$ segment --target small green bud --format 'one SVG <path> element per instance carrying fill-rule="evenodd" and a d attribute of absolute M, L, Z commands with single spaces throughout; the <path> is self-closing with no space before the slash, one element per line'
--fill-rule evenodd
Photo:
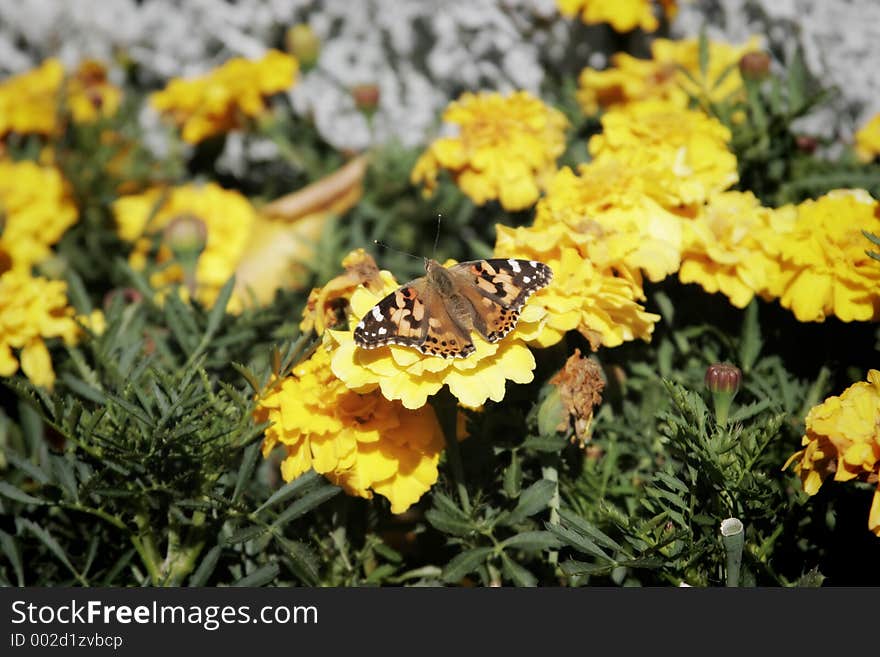
<path fill-rule="evenodd" d="M 300 23 L 288 28 L 285 34 L 285 46 L 288 53 L 296 57 L 302 69 L 306 71 L 312 68 L 316 63 L 320 54 L 321 44 L 320 40 L 312 29 L 308 24 Z"/>
<path fill-rule="evenodd" d="M 189 214 L 182 214 L 171 220 L 165 227 L 163 234 L 163 241 L 171 250 L 183 270 L 184 278 L 184 283 L 190 294 L 194 296 L 196 292 L 196 270 L 199 257 L 206 245 L 207 237 L 207 229 L 204 222 L 196 216 Z"/>
<path fill-rule="evenodd" d="M 207 237 L 207 230 L 204 222 L 196 216 L 189 214 L 182 214 L 171 220 L 166 226 L 163 233 L 163 241 L 177 257 L 197 255 L 204 251 Z"/>

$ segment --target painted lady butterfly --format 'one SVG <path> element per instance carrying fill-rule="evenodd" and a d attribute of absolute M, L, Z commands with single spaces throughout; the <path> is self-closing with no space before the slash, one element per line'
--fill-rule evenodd
<path fill-rule="evenodd" d="M 360 348 L 371 349 L 393 344 L 416 347 L 422 354 L 465 358 L 476 350 L 469 333 L 474 330 L 489 342 L 497 342 L 514 329 L 525 302 L 531 294 L 547 285 L 552 280 L 552 269 L 540 262 L 510 258 L 469 261 L 446 267 L 431 259 L 425 259 L 426 275 L 409 282 L 384 298 L 365 315 L 354 330 L 354 341 Z"/>

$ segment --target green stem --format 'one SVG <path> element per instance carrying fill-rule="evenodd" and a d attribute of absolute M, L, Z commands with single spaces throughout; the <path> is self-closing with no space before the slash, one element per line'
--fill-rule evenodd
<path fill-rule="evenodd" d="M 542 467 L 542 475 L 544 479 L 551 481 L 555 483 L 555 489 L 549 503 L 550 514 L 549 523 L 552 525 L 558 525 L 560 520 L 559 512 L 560 504 L 558 469 L 556 463 Z M 553 567 L 557 566 L 559 553 L 557 550 L 551 550 L 548 555 L 548 561 Z M 558 462 L 558 453 L 554 458 Z"/>
<path fill-rule="evenodd" d="M 463 511 L 469 515 L 472 511 L 465 483 L 464 470 L 457 435 L 457 405 L 448 388 L 444 387 L 434 398 L 434 405 L 446 443 L 446 454 L 453 479 Z"/>
<path fill-rule="evenodd" d="M 721 522 L 721 532 L 726 554 L 726 585 L 729 587 L 736 587 L 739 585 L 740 573 L 744 543 L 744 528 L 742 522 L 736 518 L 728 518 Z"/>
<path fill-rule="evenodd" d="M 138 528 L 138 534 L 132 534 L 131 540 L 149 574 L 150 578 L 154 585 L 159 585 L 162 579 L 160 565 L 161 559 L 151 531 L 149 518 L 147 513 L 140 511 L 135 516 L 135 522 Z"/>

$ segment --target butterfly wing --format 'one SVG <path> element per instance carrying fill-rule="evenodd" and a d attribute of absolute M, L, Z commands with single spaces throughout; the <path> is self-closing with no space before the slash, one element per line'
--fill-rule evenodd
<path fill-rule="evenodd" d="M 426 282 L 425 278 L 419 278 L 402 286 L 375 305 L 362 319 L 356 327 L 354 333 L 354 341 L 360 348 L 371 349 L 393 344 L 417 348 L 423 354 L 447 357 L 466 357 L 476 350 L 468 334 L 449 315 L 442 301 Z"/>
<path fill-rule="evenodd" d="M 461 282 L 458 287 L 474 308 L 474 328 L 490 342 L 497 342 L 512 331 L 528 298 L 536 291 L 546 286 L 552 279 L 552 270 L 546 264 L 536 261 L 499 258 L 458 263 L 449 268 L 450 273 Z"/>

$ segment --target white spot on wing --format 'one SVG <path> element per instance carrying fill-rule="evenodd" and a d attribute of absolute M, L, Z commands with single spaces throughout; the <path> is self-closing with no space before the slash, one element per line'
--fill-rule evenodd
<path fill-rule="evenodd" d="M 356 328 L 360 330 L 362 330 L 365 328 L 365 324 L 364 321 L 360 321 L 357 326 Z"/>
<path fill-rule="evenodd" d="M 510 265 L 512 269 L 515 273 L 520 273 L 521 269 L 517 261 L 516 260 L 511 258 L 507 261 Z"/>
<path fill-rule="evenodd" d="M 387 333 L 387 329 L 384 327 L 379 327 L 378 332 L 379 335 L 384 335 Z"/>
<path fill-rule="evenodd" d="M 378 305 L 375 305 L 372 310 L 372 314 L 375 320 L 378 321 L 382 321 L 384 318 L 380 309 Z"/>
<path fill-rule="evenodd" d="M 527 284 L 531 282 L 531 278 L 528 276 L 523 276 L 522 281 Z"/>
<path fill-rule="evenodd" d="M 537 261 L 531 260 L 529 263 L 533 268 L 537 268 L 539 263 Z"/>

